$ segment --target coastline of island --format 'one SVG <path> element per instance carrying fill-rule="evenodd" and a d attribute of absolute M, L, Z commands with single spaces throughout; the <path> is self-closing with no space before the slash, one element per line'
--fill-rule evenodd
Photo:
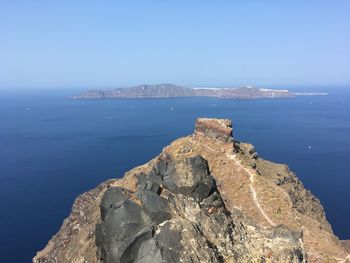
<path fill-rule="evenodd" d="M 170 84 L 162 83 L 164 84 L 144 84 L 132 87 L 109 89 L 97 89 L 85 91 L 78 95 L 69 98 L 74 99 L 111 99 L 134 98 L 174 98 L 197 97 L 207 97 L 229 99 L 251 99 L 274 98 L 291 98 L 297 96 L 306 96 L 327 95 L 327 93 L 323 93 L 307 92 L 303 93 L 299 92 L 292 92 L 286 89 L 277 89 L 259 88 L 251 86 L 247 86 L 231 88 L 221 88 L 199 87 L 186 87 Z"/>

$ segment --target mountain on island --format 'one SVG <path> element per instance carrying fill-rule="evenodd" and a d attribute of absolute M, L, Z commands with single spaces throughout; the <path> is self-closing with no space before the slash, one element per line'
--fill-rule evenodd
<path fill-rule="evenodd" d="M 220 98 L 243 99 L 273 98 L 288 97 L 292 97 L 295 95 L 287 90 L 264 89 L 247 86 L 236 88 L 192 88 L 179 86 L 171 84 L 157 84 L 153 85 L 140 85 L 133 87 L 119 88 L 103 90 L 91 90 L 84 92 L 79 95 L 72 97 L 74 99 L 102 99 L 125 98 L 164 98 L 187 97 L 211 97 Z"/>

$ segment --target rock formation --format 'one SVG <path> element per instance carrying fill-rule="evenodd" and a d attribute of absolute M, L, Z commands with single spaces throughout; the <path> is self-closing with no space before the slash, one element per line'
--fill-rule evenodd
<path fill-rule="evenodd" d="M 230 120 L 216 119 L 201 118 L 196 121 L 195 128 L 195 132 L 211 138 L 220 140 L 224 142 L 233 142 L 232 131 L 232 123 Z M 234 144 L 232 149 L 233 150 L 234 148 Z"/>
<path fill-rule="evenodd" d="M 143 262 L 325 262 L 349 262 L 348 242 L 341 242 L 333 233 L 319 200 L 309 192 L 287 166 L 266 161 L 258 157 L 253 146 L 233 140 L 231 121 L 216 119 L 197 119 L 194 134 L 177 140 L 163 149 L 162 153 L 147 164 L 137 167 L 126 173 L 123 178 L 110 180 L 90 191 L 79 196 L 74 203 L 71 214 L 64 222 L 60 230 L 49 242 L 47 246 L 34 257 L 33 262 Z"/>

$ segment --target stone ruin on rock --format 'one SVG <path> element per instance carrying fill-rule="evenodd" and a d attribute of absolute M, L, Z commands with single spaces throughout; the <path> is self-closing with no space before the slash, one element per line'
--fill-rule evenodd
<path fill-rule="evenodd" d="M 198 118 L 195 125 L 195 132 L 211 138 L 220 140 L 224 142 L 233 142 L 233 136 L 232 121 L 227 119 L 216 119 L 202 118 Z"/>

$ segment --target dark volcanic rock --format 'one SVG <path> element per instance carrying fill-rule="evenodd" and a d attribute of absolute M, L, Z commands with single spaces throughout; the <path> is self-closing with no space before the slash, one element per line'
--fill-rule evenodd
<path fill-rule="evenodd" d="M 176 262 L 180 259 L 183 249 L 181 245 L 183 227 L 181 223 L 174 224 L 170 209 L 169 202 L 173 209 L 182 201 L 181 207 L 186 206 L 187 198 L 191 198 L 195 202 L 199 202 L 206 198 L 208 205 L 219 205 L 207 197 L 212 193 L 213 199 L 218 198 L 215 182 L 209 172 L 207 161 L 200 156 L 196 156 L 177 163 L 173 162 L 170 157 L 159 160 L 152 171 L 148 175 L 144 174 L 139 176 L 138 189 L 136 196 L 121 188 L 116 187 L 108 189 L 102 198 L 100 207 L 102 223 L 96 226 L 96 244 L 100 249 L 100 259 L 105 262 Z M 165 189 L 171 197 L 166 198 L 160 195 L 160 189 Z M 180 194 L 180 199 L 176 200 L 172 194 Z M 223 207 L 223 201 L 218 204 Z"/>
<path fill-rule="evenodd" d="M 197 156 L 192 158 L 186 159 L 184 161 L 176 163 L 175 168 L 171 170 L 171 172 L 166 173 L 163 179 L 163 186 L 167 189 L 174 193 L 178 193 L 192 197 L 200 201 L 208 196 L 213 190 L 215 186 L 215 183 L 213 179 L 209 174 L 208 164 L 206 160 L 200 156 Z"/>
<path fill-rule="evenodd" d="M 145 190 L 140 193 L 142 207 L 144 210 L 149 216 L 154 223 L 161 223 L 166 220 L 170 219 L 169 207 L 167 199 L 166 199 L 151 191 Z"/>
<path fill-rule="evenodd" d="M 109 188 L 105 193 L 101 201 L 100 208 L 102 222 L 96 226 L 96 244 L 100 261 L 105 262 L 134 262 L 139 263 L 156 262 L 223 262 L 229 258 L 244 262 L 244 258 L 254 257 L 243 252 L 249 253 L 247 247 L 252 245 L 248 242 L 247 234 L 241 224 L 235 221 L 226 208 L 212 176 L 209 171 L 208 163 L 202 156 L 195 156 L 176 161 L 167 155 L 161 155 L 150 172 L 138 176 L 138 190 L 134 193 L 118 187 Z M 300 236 L 296 236 L 286 228 L 282 230 L 269 233 L 272 239 L 282 238 L 288 239 L 293 249 L 287 247 L 283 253 L 288 253 L 289 258 L 295 258 L 294 262 L 303 262 L 303 251 L 299 243 Z M 242 241 L 242 236 L 246 236 Z"/>
<path fill-rule="evenodd" d="M 130 262 L 129 259 L 134 259 L 137 254 L 138 250 L 142 243 L 152 237 L 152 228 L 149 218 L 138 204 L 123 196 L 123 190 L 119 188 L 111 188 L 106 191 L 101 203 L 101 215 L 103 222 L 96 227 L 96 245 L 101 248 L 101 258 L 106 262 Z"/>
<path fill-rule="evenodd" d="M 108 189 L 104 195 L 101 201 L 100 207 L 102 220 L 104 220 L 106 216 L 107 211 L 113 206 L 116 207 L 121 206 L 127 198 L 126 195 L 126 191 L 122 190 L 124 189 L 116 188 L 110 188 L 112 189 Z"/>

